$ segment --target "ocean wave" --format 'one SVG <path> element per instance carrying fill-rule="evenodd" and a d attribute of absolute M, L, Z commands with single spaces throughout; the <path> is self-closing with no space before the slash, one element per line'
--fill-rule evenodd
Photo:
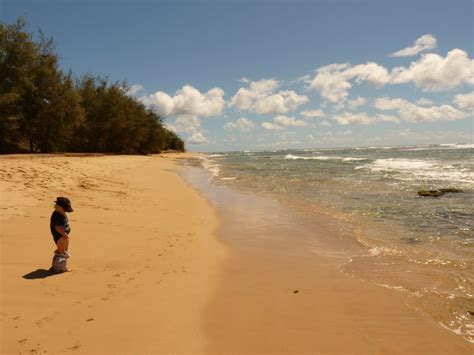
<path fill-rule="evenodd" d="M 366 158 L 360 158 L 350 157 L 346 157 L 341 159 L 344 161 L 358 161 L 369 160 Z"/>
<path fill-rule="evenodd" d="M 474 144 L 472 143 L 454 143 L 452 144 L 440 144 L 441 147 L 443 147 L 451 149 L 472 149 L 474 148 Z"/>
<path fill-rule="evenodd" d="M 428 180 L 436 180 L 474 184 L 474 173 L 466 169 L 456 167 L 450 164 L 443 164 L 442 162 L 434 161 L 400 158 L 390 158 L 386 159 L 377 159 L 371 163 L 355 167 L 355 170 L 366 169 L 372 172 L 386 172 L 399 173 L 398 178 L 402 180 L 411 180 L 415 179 Z"/>
<path fill-rule="evenodd" d="M 402 254 L 401 251 L 397 250 L 398 249 L 382 246 L 376 246 L 378 247 L 373 247 L 369 249 L 370 254 L 373 256 L 377 256 L 381 255 L 386 256 L 397 256 Z"/>
<path fill-rule="evenodd" d="M 308 157 L 304 156 L 297 156 L 289 154 L 287 155 L 286 155 L 284 159 L 297 160 L 334 160 L 349 161 L 353 161 L 368 160 L 365 158 L 346 157 L 332 156 L 312 156 Z"/>
<path fill-rule="evenodd" d="M 202 160 L 202 166 L 207 170 L 211 172 L 213 178 L 214 177 L 219 176 L 220 170 L 220 165 L 215 162 L 214 160 L 208 159 L 207 160 L 206 158 Z"/>

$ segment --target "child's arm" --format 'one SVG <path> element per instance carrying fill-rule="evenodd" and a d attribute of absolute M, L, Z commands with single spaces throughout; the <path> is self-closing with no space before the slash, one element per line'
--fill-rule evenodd
<path fill-rule="evenodd" d="M 55 227 L 56 231 L 62 235 L 64 237 L 69 238 L 68 234 L 65 232 L 62 226 L 56 225 Z"/>

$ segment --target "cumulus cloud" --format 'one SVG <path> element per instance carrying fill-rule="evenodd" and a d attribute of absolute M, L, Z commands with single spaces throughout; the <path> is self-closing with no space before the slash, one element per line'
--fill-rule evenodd
<path fill-rule="evenodd" d="M 449 90 L 465 84 L 474 86 L 474 60 L 469 58 L 465 51 L 458 49 L 453 49 L 444 57 L 434 53 L 425 54 L 418 60 L 414 61 L 407 67 L 400 66 L 394 68 L 390 71 L 377 63 L 371 62 L 354 66 L 348 63 L 332 64 L 318 68 L 315 77 L 307 80 L 308 88 L 319 92 L 326 101 L 333 103 L 342 103 L 346 101 L 354 82 L 359 84 L 366 82 L 378 88 L 388 84 L 402 84 L 413 83 L 424 91 L 436 91 Z"/>
<path fill-rule="evenodd" d="M 345 101 L 348 96 L 348 91 L 352 86 L 351 79 L 358 83 L 367 82 L 377 87 L 384 85 L 390 82 L 390 75 L 387 69 L 373 62 L 367 62 L 369 63 L 353 66 L 348 63 L 340 64 L 331 64 L 317 69 L 315 77 L 309 81 L 309 88 L 320 92 L 321 96 L 326 100 L 334 103 L 336 102 Z"/>
<path fill-rule="evenodd" d="M 138 84 L 133 84 L 126 92 L 126 94 L 129 96 L 137 96 L 141 95 L 145 92 L 145 88 L 142 85 Z"/>
<path fill-rule="evenodd" d="M 208 140 L 204 135 L 202 132 L 195 132 L 191 137 L 187 139 L 187 142 L 190 144 L 202 144 L 208 142 Z"/>
<path fill-rule="evenodd" d="M 411 122 L 435 121 L 446 120 L 454 120 L 466 118 L 467 114 L 449 105 L 423 107 L 419 106 L 400 98 L 391 99 L 391 98 L 384 97 L 376 100 L 374 105 L 378 110 L 389 111 L 393 110 L 398 111 L 398 114 L 401 119 Z"/>
<path fill-rule="evenodd" d="M 256 124 L 253 122 L 244 117 L 241 118 L 240 118 L 235 122 L 230 122 L 225 125 L 224 128 L 230 130 L 239 129 L 242 131 L 249 131 L 255 128 Z"/>
<path fill-rule="evenodd" d="M 376 117 L 370 116 L 366 113 L 360 113 L 345 112 L 336 115 L 332 118 L 335 120 L 340 124 L 343 125 L 348 125 L 359 124 L 368 125 L 373 123 L 376 121 Z"/>
<path fill-rule="evenodd" d="M 304 95 L 300 95 L 291 90 L 287 90 L 275 92 L 279 85 L 278 81 L 271 79 L 263 79 L 258 81 L 250 83 L 248 87 L 240 88 L 230 101 L 230 106 L 243 111 L 252 111 L 261 114 L 277 114 L 286 113 L 295 110 L 301 105 L 309 101 L 308 97 Z"/>
<path fill-rule="evenodd" d="M 275 131 L 282 130 L 285 128 L 281 126 L 270 122 L 264 122 L 260 125 L 265 129 Z"/>
<path fill-rule="evenodd" d="M 142 103 L 151 108 L 161 116 L 166 117 L 178 115 L 190 115 L 211 117 L 220 115 L 225 105 L 224 92 L 221 88 L 214 88 L 203 94 L 197 89 L 189 85 L 185 85 L 172 96 L 164 92 L 160 91 L 150 95 L 141 97 L 140 99 Z"/>
<path fill-rule="evenodd" d="M 376 116 L 378 120 L 386 122 L 390 122 L 399 123 L 400 121 L 399 117 L 397 116 L 385 114 L 379 114 Z"/>
<path fill-rule="evenodd" d="M 282 130 L 287 127 L 305 127 L 309 124 L 307 122 L 302 120 L 298 120 L 293 117 L 283 115 L 279 115 L 275 117 L 274 116 L 273 122 L 263 122 L 261 125 L 264 129 L 276 131 Z"/>
<path fill-rule="evenodd" d="M 431 106 L 435 103 L 433 101 L 425 98 L 421 98 L 415 102 L 417 105 L 424 106 Z"/>
<path fill-rule="evenodd" d="M 453 49 L 447 53 L 446 58 L 430 52 L 417 61 L 412 62 L 408 68 L 404 67 L 397 67 L 392 70 L 392 83 L 399 84 L 414 82 L 416 86 L 429 91 L 439 91 L 452 89 L 463 84 L 474 85 L 474 60 L 470 59 L 465 51 L 458 49 Z"/>
<path fill-rule="evenodd" d="M 426 34 L 418 38 L 411 47 L 408 47 L 398 51 L 391 54 L 391 56 L 396 57 L 400 57 L 413 56 L 423 51 L 432 49 L 436 48 L 437 44 L 437 40 L 434 36 L 430 34 Z"/>
<path fill-rule="evenodd" d="M 174 123 L 168 124 L 167 123 L 167 127 L 177 133 L 188 133 L 192 134 L 200 131 L 201 127 L 201 123 L 198 117 L 193 115 L 181 115 L 176 118 Z"/>
<path fill-rule="evenodd" d="M 363 105 L 366 103 L 366 99 L 360 96 L 355 99 L 349 100 L 347 102 L 348 107 L 353 110 L 357 109 L 358 107 Z"/>
<path fill-rule="evenodd" d="M 474 92 L 470 92 L 472 93 L 463 94 L 459 94 L 454 97 L 454 101 L 457 106 L 461 109 L 470 111 L 471 113 L 474 112 Z"/>
<path fill-rule="evenodd" d="M 274 122 L 278 125 L 285 127 L 304 127 L 308 125 L 308 123 L 302 120 L 298 120 L 293 117 L 291 117 L 283 115 L 279 115 L 274 118 Z"/>
<path fill-rule="evenodd" d="M 305 118 L 307 119 L 324 117 L 325 115 L 322 109 L 316 109 L 314 110 L 306 110 L 301 112 L 301 115 Z"/>

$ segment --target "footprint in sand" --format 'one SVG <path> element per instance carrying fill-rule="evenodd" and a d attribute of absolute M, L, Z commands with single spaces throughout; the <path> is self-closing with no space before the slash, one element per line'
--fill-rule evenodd
<path fill-rule="evenodd" d="M 40 328 L 44 326 L 44 324 L 52 320 L 52 318 L 48 317 L 44 317 L 34 323 Z"/>

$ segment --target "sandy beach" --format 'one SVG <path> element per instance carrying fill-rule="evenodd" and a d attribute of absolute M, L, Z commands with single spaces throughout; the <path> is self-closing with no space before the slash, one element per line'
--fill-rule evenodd
<path fill-rule="evenodd" d="M 203 310 L 214 293 L 221 261 L 227 252 L 216 240 L 217 217 L 208 202 L 184 184 L 174 171 L 178 168 L 171 158 L 132 156 L 67 157 L 61 156 L 13 156 L 2 158 L 1 307 L 1 354 L 36 353 L 133 354 L 158 353 L 202 353 L 207 342 L 202 317 Z M 70 197 L 75 211 L 69 215 L 72 231 L 69 264 L 73 272 L 51 276 L 46 271 L 50 266 L 54 245 L 49 232 L 49 221 L 55 197 L 63 195 Z"/>
<path fill-rule="evenodd" d="M 280 354 L 472 354 L 473 346 L 409 305 L 407 298 L 401 293 L 353 278 L 341 272 L 340 268 L 361 246 L 347 238 L 337 223 L 320 219 L 306 219 L 294 212 L 290 213 L 276 201 L 238 193 L 227 188 L 210 186 L 200 168 L 183 169 L 177 160 L 187 156 L 168 154 L 155 156 L 112 156 L 16 155 L 1 157 L 1 230 L 0 353 L 5 354 L 75 353 L 90 354 L 147 354 L 166 353 L 189 354 Z M 75 210 L 69 217 L 72 229 L 69 265 L 74 271 L 55 276 L 48 272 L 54 247 L 49 231 L 49 219 L 56 196 L 69 196 Z"/>

